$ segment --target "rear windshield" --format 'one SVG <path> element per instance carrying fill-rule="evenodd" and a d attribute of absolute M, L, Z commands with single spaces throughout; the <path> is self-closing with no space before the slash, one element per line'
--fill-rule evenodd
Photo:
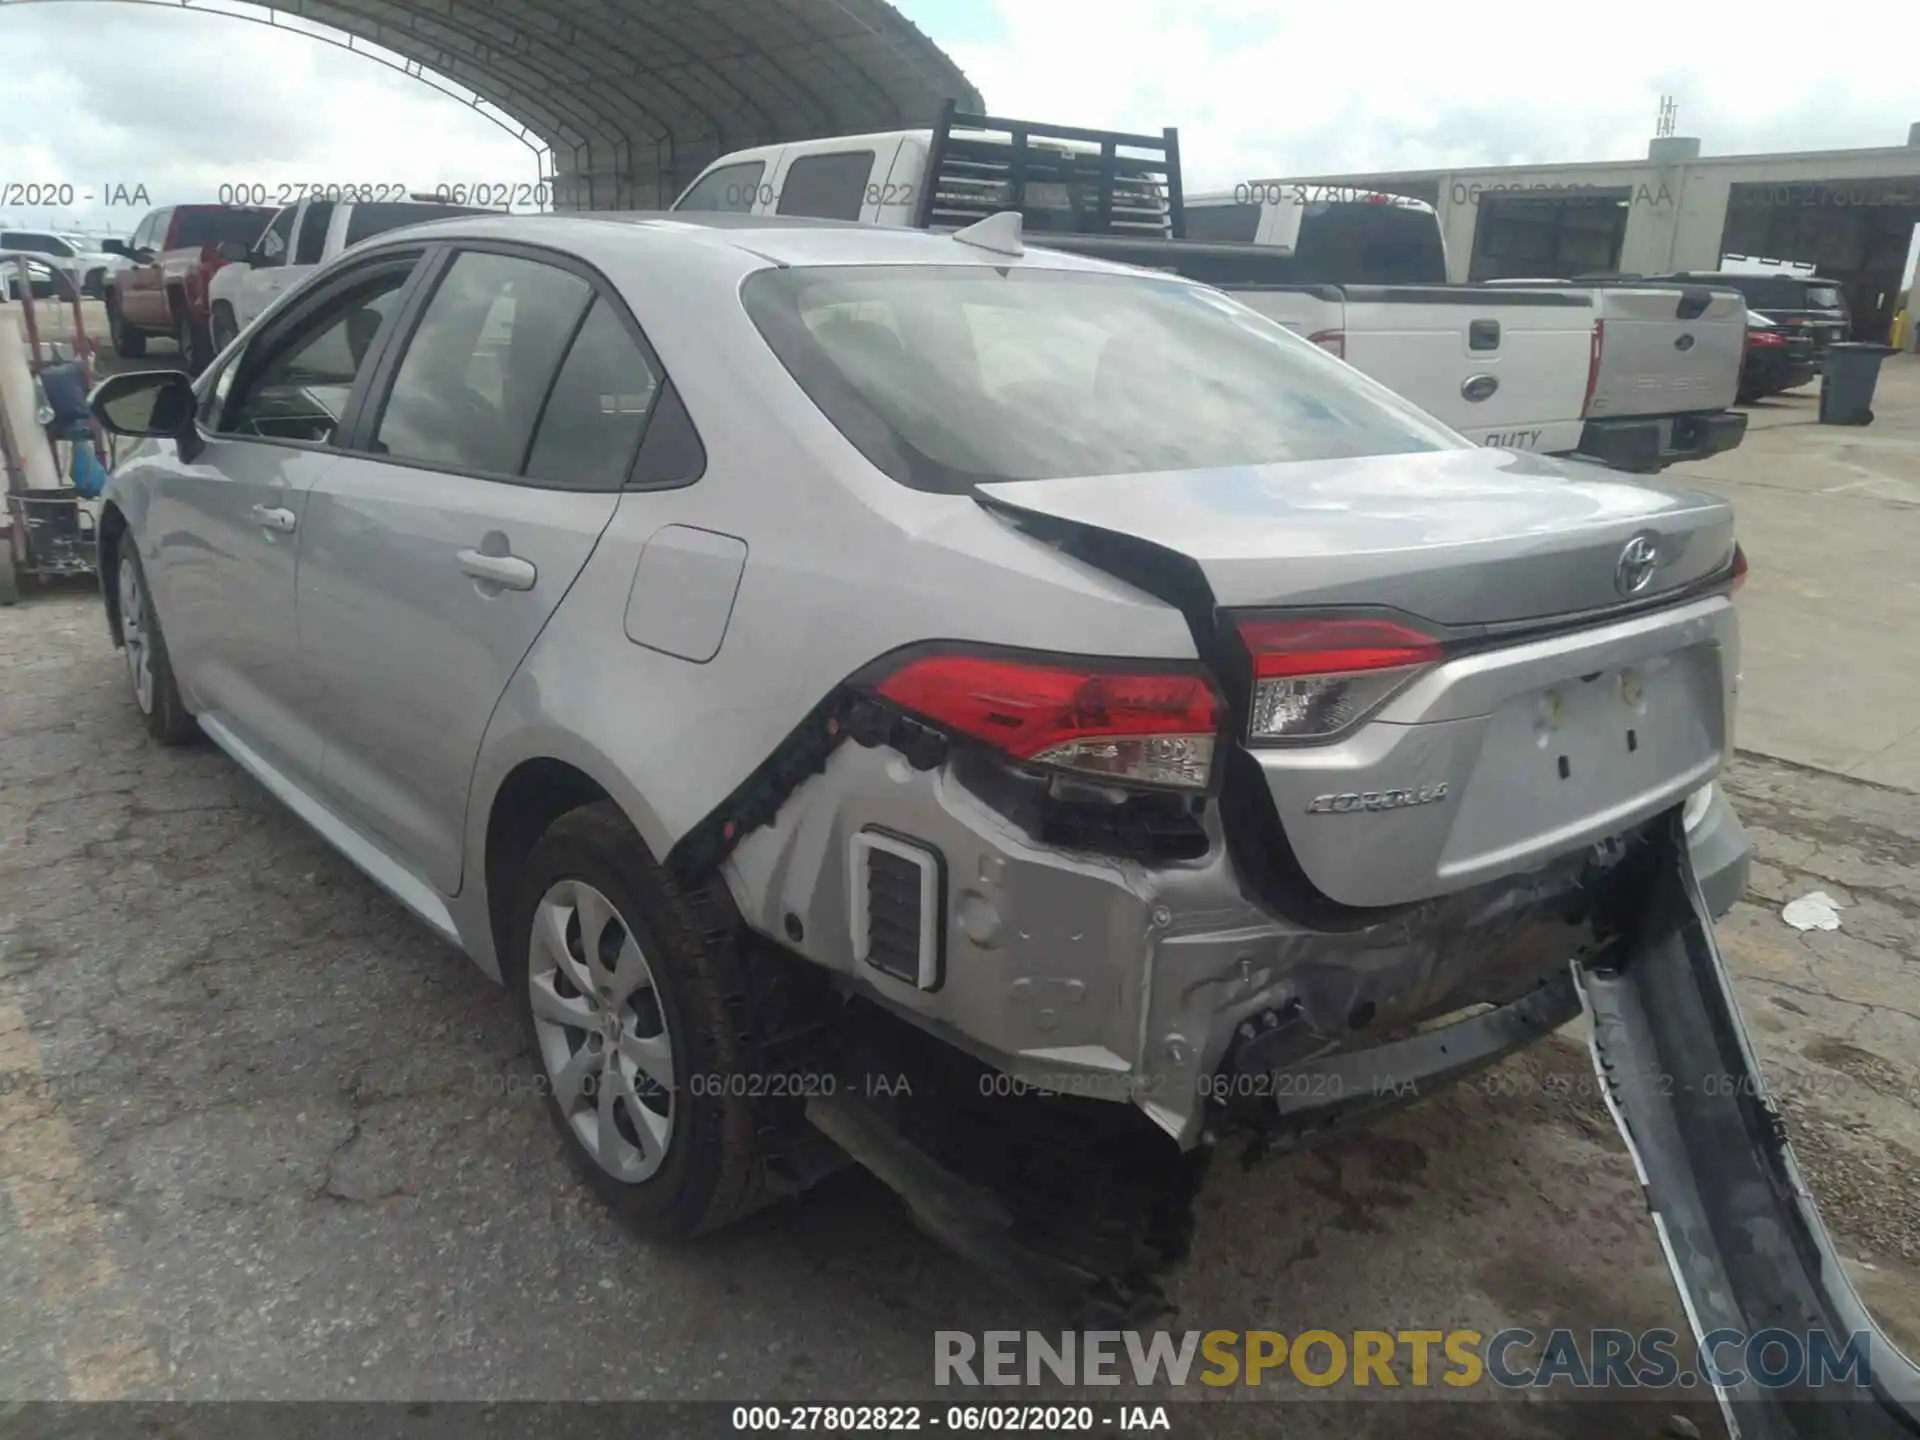
<path fill-rule="evenodd" d="M 1254 244 L 1257 237 L 1262 208 L 1257 204 L 1233 204 L 1187 205 L 1184 211 L 1186 238 L 1192 240 Z"/>
<path fill-rule="evenodd" d="M 1437 216 L 1430 210 L 1388 201 L 1378 202 L 1315 202 L 1305 206 L 1295 252 L 1299 281 L 1341 284 L 1446 284 L 1446 259 Z"/>
<path fill-rule="evenodd" d="M 1728 285 L 1741 291 L 1751 308 L 1792 310 L 1811 309 L 1839 310 L 1844 306 L 1839 289 L 1834 284 L 1811 282 L 1797 277 L 1753 275 L 1727 275 L 1714 280 L 1715 284 Z"/>
<path fill-rule="evenodd" d="M 498 213 L 434 203 L 391 202 L 355 204 L 349 216 L 342 247 L 349 247 L 364 239 L 406 225 L 470 214 Z"/>
<path fill-rule="evenodd" d="M 914 266 L 794 268 L 758 272 L 743 286 L 744 307 L 766 340 L 814 403 L 874 465 L 906 486 L 962 494 L 974 483 L 1198 469 L 1444 449 L 1467 443 L 1389 392 L 1287 331 L 1215 291 L 1177 281 L 1046 269 Z"/>
<path fill-rule="evenodd" d="M 194 248 L 234 241 L 250 246 L 279 212 L 274 208 L 230 207 L 208 207 L 183 208 L 176 212 L 176 232 L 171 241 L 172 249 Z"/>

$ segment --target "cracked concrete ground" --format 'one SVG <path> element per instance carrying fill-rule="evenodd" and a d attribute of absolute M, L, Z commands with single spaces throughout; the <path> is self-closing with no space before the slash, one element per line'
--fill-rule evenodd
<path fill-rule="evenodd" d="M 406 915 L 211 746 L 164 752 L 143 738 L 92 593 L 69 590 L 0 611 L 0 1399 L 95 1397 L 464 1399 L 630 1397 L 840 1401 L 929 1396 L 934 1330 L 1023 1326 L 1021 1309 L 915 1231 L 891 1197 L 857 1172 L 693 1247 L 647 1246 L 623 1231 L 577 1185 L 541 1110 L 504 995 Z M 1487 1076 L 1336 1147 L 1248 1172 L 1223 1162 L 1207 1183 L 1196 1255 L 1176 1287 L 1183 1328 L 1684 1327 L 1629 1162 L 1599 1101 L 1579 1039 L 1562 1034 Z M 1869 1301 L 1905 1347 L 1920 1346 L 1920 795 L 1749 755 L 1727 782 L 1760 850 L 1753 892 L 1720 926 L 1756 1042 L 1785 1101 L 1796 1147 Z M 1839 932 L 1800 934 L 1779 921 L 1780 903 L 1817 887 L 1844 902 Z M 1546 1435 L 1534 1404 L 1474 1406 L 1474 1435 Z M 1660 1435 L 1670 1404 L 1592 1420 L 1593 1435 Z M 1233 1405 L 1232 1432 L 1270 1434 L 1271 1418 Z M 1394 1435 L 1460 1432 L 1426 1414 Z"/>

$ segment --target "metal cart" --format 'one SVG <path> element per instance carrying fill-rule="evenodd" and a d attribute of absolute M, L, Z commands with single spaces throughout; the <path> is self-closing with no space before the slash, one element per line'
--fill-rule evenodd
<path fill-rule="evenodd" d="M 0 507 L 0 605 L 13 604 L 23 582 L 96 574 L 98 504 L 66 479 L 73 446 L 86 446 L 103 466 L 108 458 L 103 435 L 91 419 L 74 413 L 73 394 L 86 395 L 95 380 L 95 346 L 88 336 L 79 293 L 61 270 L 38 265 L 27 255 L 11 253 L 0 257 L 14 284 L 0 287 L 0 297 L 10 288 L 15 299 L 0 333 L 0 344 L 15 352 L 0 361 L 0 471 L 4 479 L 4 507 Z M 57 409 L 47 401 L 50 388 L 62 398 L 62 424 L 48 431 Z M 55 340 L 52 333 L 70 315 L 71 339 Z M 54 297 L 51 305 L 36 306 L 36 290 Z"/>

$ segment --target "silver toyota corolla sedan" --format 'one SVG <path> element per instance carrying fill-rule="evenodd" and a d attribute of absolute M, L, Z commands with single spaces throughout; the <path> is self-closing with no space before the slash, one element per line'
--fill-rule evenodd
<path fill-rule="evenodd" d="M 1200 1159 L 1229 1137 L 1280 1149 L 1482 1067 L 1579 1013 L 1578 973 L 1613 974 L 1664 856 L 1720 911 L 1743 887 L 1748 844 L 1712 781 L 1730 756 L 1742 556 L 1723 500 L 1468 443 L 1357 372 L 1207 287 L 1034 248 L 998 219 L 956 236 L 779 220 L 468 216 L 384 235 L 322 270 L 258 320 L 202 376 L 120 375 L 95 393 L 96 414 L 134 445 L 113 474 L 99 534 L 107 613 L 150 733 L 165 744 L 207 736 L 423 921 L 512 988 L 568 1150 L 605 1197 L 655 1234 L 710 1229 L 855 1157 L 902 1191 L 932 1227 L 988 1264 L 1126 1288 L 1181 1251 Z"/>

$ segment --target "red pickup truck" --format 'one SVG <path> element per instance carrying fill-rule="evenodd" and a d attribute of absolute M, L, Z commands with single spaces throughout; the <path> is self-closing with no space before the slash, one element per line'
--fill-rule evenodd
<path fill-rule="evenodd" d="M 148 336 L 172 337 L 179 350 L 182 367 L 196 374 L 213 358 L 208 290 L 212 273 L 227 262 L 217 248 L 225 241 L 252 242 L 276 214 L 272 207 L 242 207 L 214 204 L 190 204 L 156 209 L 145 217 L 129 242 L 107 241 L 102 248 L 130 259 L 130 267 L 107 279 L 105 296 L 111 340 L 117 353 L 133 359 L 144 355 Z"/>

